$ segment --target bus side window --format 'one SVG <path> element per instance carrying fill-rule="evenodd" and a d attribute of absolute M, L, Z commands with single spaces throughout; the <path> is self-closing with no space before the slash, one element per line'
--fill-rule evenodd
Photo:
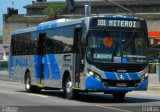
<path fill-rule="evenodd" d="M 46 33 L 43 33 L 39 34 L 38 47 L 38 54 L 43 55 L 44 55 L 45 51 L 46 38 L 45 40 L 46 36 Z"/>
<path fill-rule="evenodd" d="M 77 65 L 80 65 L 80 71 L 82 71 L 84 67 L 84 46 L 82 44 L 82 28 L 79 28 L 75 29 L 75 48 L 74 48 L 77 55 L 77 60 L 76 58 L 77 61 Z"/>

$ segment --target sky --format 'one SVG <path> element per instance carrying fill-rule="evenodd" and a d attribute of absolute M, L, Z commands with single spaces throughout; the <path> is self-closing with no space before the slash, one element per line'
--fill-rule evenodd
<path fill-rule="evenodd" d="M 26 12 L 25 8 L 22 7 L 28 4 L 32 4 L 32 1 L 37 1 L 35 0 L 0 0 L 0 35 L 2 35 L 3 24 L 2 19 L 3 14 L 6 14 L 7 12 L 7 7 L 11 7 L 15 9 L 18 9 L 18 13 L 21 14 L 26 14 Z M 65 1 L 63 0 L 46 0 L 49 1 Z"/>
<path fill-rule="evenodd" d="M 3 24 L 2 19 L 3 14 L 6 14 L 7 12 L 7 7 L 12 7 L 10 8 L 18 9 L 18 13 L 21 14 L 26 14 L 26 12 L 25 8 L 22 7 L 29 4 L 32 4 L 32 1 L 37 1 L 35 0 L 0 0 L 0 35 L 2 35 Z M 48 2 L 51 1 L 67 1 L 65 0 L 47 0 Z M 77 1 L 90 1 L 88 0 L 74 0 Z M 93 1 L 95 0 L 91 0 Z"/>
<path fill-rule="evenodd" d="M 18 9 L 20 15 L 21 14 L 25 14 L 26 12 L 26 10 L 22 7 L 27 4 L 31 4 L 33 0 L 0 0 L 0 35 L 2 35 L 2 33 L 3 29 L 2 31 L 3 25 L 2 18 L 3 14 L 6 14 L 7 12 L 7 7 L 11 7 L 17 9 Z"/>

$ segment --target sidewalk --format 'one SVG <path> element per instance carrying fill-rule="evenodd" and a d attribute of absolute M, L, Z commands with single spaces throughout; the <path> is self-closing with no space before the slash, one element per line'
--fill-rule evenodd
<path fill-rule="evenodd" d="M 156 73 L 150 73 L 149 76 L 148 89 L 151 90 L 159 90 L 160 92 L 160 82 Z"/>
<path fill-rule="evenodd" d="M 9 75 L 7 74 L 9 74 L 7 70 L 0 70 L 0 80 L 10 81 L 9 80 Z"/>
<path fill-rule="evenodd" d="M 148 86 L 148 90 L 151 90 L 160 91 L 160 84 L 157 78 L 157 75 L 155 73 L 151 73 L 150 75 L 149 73 L 149 79 Z M 6 70 L 0 70 L 0 80 L 11 81 L 9 78 L 8 71 Z"/>

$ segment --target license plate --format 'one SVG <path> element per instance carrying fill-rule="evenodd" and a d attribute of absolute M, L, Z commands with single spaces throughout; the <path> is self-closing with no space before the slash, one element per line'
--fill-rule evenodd
<path fill-rule="evenodd" d="M 116 86 L 119 87 L 127 87 L 127 83 L 116 83 Z"/>

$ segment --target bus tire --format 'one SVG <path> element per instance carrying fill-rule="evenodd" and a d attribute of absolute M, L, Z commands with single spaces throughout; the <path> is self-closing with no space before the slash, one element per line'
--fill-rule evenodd
<path fill-rule="evenodd" d="M 69 100 L 75 99 L 79 92 L 78 91 L 73 89 L 73 84 L 71 80 L 70 76 L 68 76 L 65 81 L 65 84 L 64 93 L 67 99 L 71 99 Z"/>
<path fill-rule="evenodd" d="M 29 72 L 27 72 L 25 76 L 25 89 L 27 93 L 30 93 L 35 92 L 35 88 L 36 90 L 35 86 L 32 86 L 31 83 L 31 77 Z"/>
<path fill-rule="evenodd" d="M 123 100 L 126 94 L 127 93 L 113 93 L 113 96 L 115 100 L 119 101 Z"/>

